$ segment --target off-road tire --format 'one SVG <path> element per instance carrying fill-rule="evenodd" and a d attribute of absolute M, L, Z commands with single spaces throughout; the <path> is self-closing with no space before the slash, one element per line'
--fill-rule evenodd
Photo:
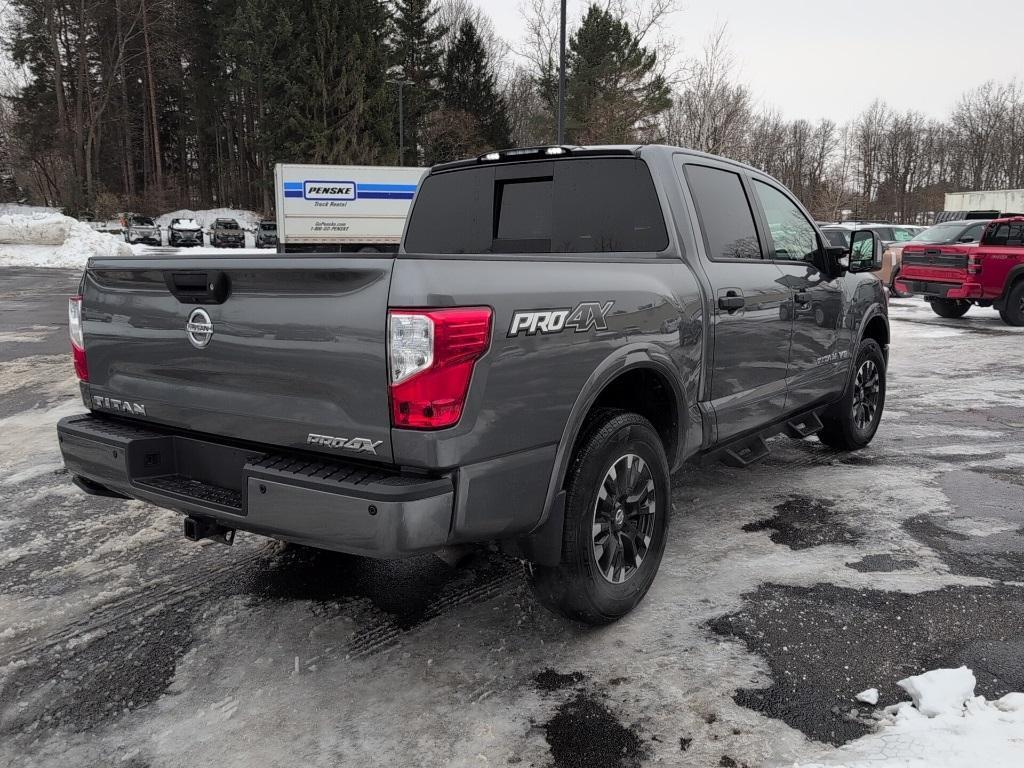
<path fill-rule="evenodd" d="M 1024 280 L 1018 280 L 1010 289 L 999 313 L 1004 323 L 1011 326 L 1024 326 Z"/>
<path fill-rule="evenodd" d="M 593 625 L 609 624 L 628 613 L 642 600 L 655 578 L 665 547 L 671 504 L 669 468 L 663 445 L 655 429 L 648 420 L 636 414 L 615 410 L 604 410 L 589 420 L 576 446 L 565 481 L 566 503 L 560 564 L 554 567 L 531 565 L 529 569 L 530 580 L 538 600 L 550 610 L 574 620 Z M 613 583 L 603 573 L 596 554 L 595 531 L 599 497 L 611 468 L 633 456 L 630 467 L 638 467 L 635 456 L 643 460 L 644 468 L 635 470 L 641 478 L 646 469 L 654 486 L 646 498 L 653 497 L 654 509 L 649 542 L 638 566 L 620 583 Z M 600 509 L 607 511 L 610 497 L 606 486 Z M 629 536 L 628 529 L 622 528 L 622 535 Z M 620 508 L 627 505 L 611 504 Z"/>
<path fill-rule="evenodd" d="M 817 436 L 821 442 L 835 449 L 851 451 L 860 449 L 868 445 L 876 433 L 884 408 L 886 389 L 886 362 L 880 346 L 872 339 L 863 339 L 860 344 L 851 378 L 842 398 L 827 410 L 822 417 L 823 427 Z M 855 409 L 855 405 L 863 402 L 865 386 L 870 383 L 872 367 L 877 376 L 874 405 L 866 424 L 859 421 L 866 412 L 862 409 Z"/>
<path fill-rule="evenodd" d="M 970 301 L 962 300 L 939 298 L 929 300 L 932 310 L 941 317 L 949 319 L 956 319 L 964 316 L 971 307 Z"/>

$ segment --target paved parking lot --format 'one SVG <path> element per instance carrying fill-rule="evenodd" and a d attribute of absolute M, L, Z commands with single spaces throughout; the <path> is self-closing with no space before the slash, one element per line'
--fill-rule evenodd
<path fill-rule="evenodd" d="M 961 321 L 940 320 L 920 301 L 894 300 L 887 412 L 873 445 L 858 454 L 836 454 L 815 441 L 777 439 L 770 459 L 751 469 L 686 470 L 674 478 L 674 516 L 660 576 L 640 609 L 614 626 L 596 630 L 568 623 L 539 608 L 521 580 L 520 565 L 483 548 L 454 570 L 431 556 L 388 564 L 284 545 L 242 534 L 233 547 L 194 544 L 182 538 L 180 516 L 139 503 L 87 497 L 75 489 L 61 468 L 53 427 L 58 418 L 81 409 L 67 351 L 64 298 L 74 290 L 78 274 L 63 271 L 2 269 L 0 273 L 0 764 L 62 766 L 424 766 L 782 765 L 820 756 L 870 729 L 872 708 L 854 701 L 856 692 L 878 686 L 883 706 L 903 699 L 896 680 L 933 667 L 968 664 L 978 677 L 978 693 L 991 697 L 1024 687 L 1024 332 L 1003 325 L 994 311 L 974 309 Z"/>

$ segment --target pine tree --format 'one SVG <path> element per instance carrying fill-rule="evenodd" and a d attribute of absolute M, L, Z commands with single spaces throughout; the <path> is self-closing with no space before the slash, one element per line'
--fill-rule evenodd
<path fill-rule="evenodd" d="M 386 77 L 386 47 L 387 13 L 380 0 L 289 0 L 279 5 L 291 5 L 292 35 L 283 63 L 280 84 L 268 98 L 267 114 L 271 116 L 272 145 L 279 161 L 339 164 L 386 162 L 395 141 L 391 126 L 391 104 Z"/>
<path fill-rule="evenodd" d="M 421 162 L 421 132 L 425 116 L 437 106 L 437 81 L 441 73 L 441 42 L 446 30 L 433 20 L 438 10 L 433 0 L 394 0 L 394 35 L 392 41 L 392 55 L 395 66 L 391 79 L 403 81 L 403 100 L 405 148 L 405 158 L 401 159 L 402 164 L 416 165 Z M 397 85 L 392 85 L 397 100 Z"/>
<path fill-rule="evenodd" d="M 570 38 L 567 55 L 566 129 L 572 140 L 582 143 L 623 143 L 632 141 L 647 132 L 657 116 L 671 105 L 671 91 L 663 76 L 656 72 L 657 53 L 646 49 L 625 20 L 595 4 L 589 7 L 579 28 Z M 550 79 L 554 74 L 542 73 L 542 81 Z"/>
<path fill-rule="evenodd" d="M 485 48 L 474 24 L 468 19 L 464 19 L 459 27 L 457 35 L 445 58 L 444 69 L 440 83 L 442 101 L 446 109 L 464 112 L 472 117 L 481 143 L 491 148 L 502 148 L 510 146 L 508 112 L 504 98 L 499 94 L 495 77 Z"/>

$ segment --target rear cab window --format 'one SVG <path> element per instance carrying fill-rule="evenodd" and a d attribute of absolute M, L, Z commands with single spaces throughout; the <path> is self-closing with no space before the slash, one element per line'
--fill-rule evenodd
<path fill-rule="evenodd" d="M 668 236 L 663 213 L 649 169 L 644 161 L 634 157 L 581 158 L 525 163 L 498 163 L 429 174 L 423 181 L 411 213 L 404 244 L 405 252 L 418 254 L 643 253 L 657 253 L 668 247 Z"/>

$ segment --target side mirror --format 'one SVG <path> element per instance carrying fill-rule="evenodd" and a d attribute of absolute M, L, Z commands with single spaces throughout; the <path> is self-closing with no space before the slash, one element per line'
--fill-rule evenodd
<path fill-rule="evenodd" d="M 848 252 L 849 262 L 848 271 L 852 273 L 871 272 L 880 269 L 882 264 L 881 251 L 881 242 L 871 230 L 859 230 L 852 234 L 850 247 Z"/>

